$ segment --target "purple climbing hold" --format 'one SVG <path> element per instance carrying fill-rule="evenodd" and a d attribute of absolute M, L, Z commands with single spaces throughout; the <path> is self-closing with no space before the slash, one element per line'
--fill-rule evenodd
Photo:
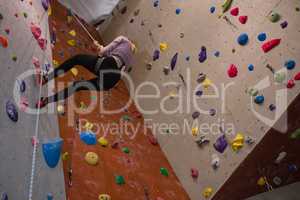
<path fill-rule="evenodd" d="M 50 3 L 49 0 L 41 0 L 43 8 L 45 9 L 46 12 L 49 8 Z"/>
<path fill-rule="evenodd" d="M 203 91 L 202 90 L 198 90 L 197 92 L 196 90 L 196 94 L 195 92 L 196 96 L 200 96 L 199 97 L 203 95 Z"/>
<path fill-rule="evenodd" d="M 171 60 L 170 66 L 172 71 L 174 70 L 177 62 L 178 57 L 178 53 L 176 53 Z"/>
<path fill-rule="evenodd" d="M 288 22 L 286 21 L 285 21 L 280 24 L 282 29 L 284 29 L 288 26 Z"/>
<path fill-rule="evenodd" d="M 159 50 L 155 50 L 153 54 L 153 61 L 155 61 L 159 59 L 160 55 L 160 51 Z"/>
<path fill-rule="evenodd" d="M 196 111 L 192 114 L 192 118 L 195 119 L 196 119 L 200 116 L 200 112 Z"/>
<path fill-rule="evenodd" d="M 12 121 L 17 122 L 18 120 L 18 112 L 16 106 L 10 101 L 9 100 L 6 104 L 6 111 L 8 116 Z"/>
<path fill-rule="evenodd" d="M 199 62 L 202 63 L 207 59 L 207 56 L 206 47 L 202 46 L 201 49 L 200 53 L 199 54 Z"/>
<path fill-rule="evenodd" d="M 1 200 L 8 200 L 8 197 L 7 193 L 3 192 L 1 195 Z"/>
<path fill-rule="evenodd" d="M 178 15 L 180 14 L 182 10 L 179 8 L 177 8 L 175 12 L 176 12 L 177 16 Z"/>
<path fill-rule="evenodd" d="M 225 135 L 223 135 L 219 137 L 216 141 L 214 145 L 214 147 L 216 150 L 217 151 L 220 153 L 223 153 L 227 147 L 228 145 L 228 143 L 226 139 Z"/>
<path fill-rule="evenodd" d="M 215 116 L 216 114 L 216 109 L 210 109 L 209 112 L 210 116 Z"/>
<path fill-rule="evenodd" d="M 274 104 L 270 104 L 269 106 L 269 110 L 272 111 L 276 110 L 276 106 Z"/>

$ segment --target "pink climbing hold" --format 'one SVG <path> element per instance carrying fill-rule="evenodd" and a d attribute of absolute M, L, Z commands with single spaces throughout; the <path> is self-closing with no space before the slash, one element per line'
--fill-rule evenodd
<path fill-rule="evenodd" d="M 191 170 L 191 174 L 192 178 L 197 179 L 199 175 L 199 171 L 196 169 L 192 168 Z"/>
<path fill-rule="evenodd" d="M 47 46 L 47 40 L 43 38 L 39 38 L 38 41 L 38 43 L 40 47 L 42 50 L 46 50 Z"/>
<path fill-rule="evenodd" d="M 248 16 L 241 16 L 240 15 L 239 20 L 241 24 L 246 24 L 247 20 L 248 20 Z"/>
<path fill-rule="evenodd" d="M 39 27 L 33 23 L 31 23 L 31 28 L 30 26 L 31 30 L 31 31 L 35 39 L 38 40 L 39 39 L 41 35 L 41 31 L 40 27 Z"/>
<path fill-rule="evenodd" d="M 299 72 L 294 76 L 294 80 L 300 80 L 300 72 Z"/>
<path fill-rule="evenodd" d="M 287 84 L 287 88 L 289 88 L 289 89 L 294 87 L 295 85 L 295 84 L 294 80 L 290 79 L 291 80 L 288 80 Z"/>
<path fill-rule="evenodd" d="M 232 16 L 238 16 L 239 14 L 239 8 L 237 7 L 233 8 L 232 8 L 230 12 Z"/>
<path fill-rule="evenodd" d="M 274 39 L 270 40 L 264 43 L 262 46 L 263 51 L 266 53 L 268 52 L 280 44 L 281 40 L 282 39 Z"/>
<path fill-rule="evenodd" d="M 228 69 L 227 72 L 229 77 L 232 78 L 237 76 L 238 72 L 238 71 L 237 67 L 233 64 L 231 64 Z"/>

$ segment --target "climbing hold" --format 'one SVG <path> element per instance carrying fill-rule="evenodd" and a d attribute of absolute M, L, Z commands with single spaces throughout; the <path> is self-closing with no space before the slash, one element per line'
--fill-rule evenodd
<path fill-rule="evenodd" d="M 122 185 L 125 184 L 125 180 L 123 176 L 118 175 L 116 176 L 115 177 L 115 181 L 118 185 Z"/>
<path fill-rule="evenodd" d="M 255 103 L 261 105 L 259 104 L 263 104 L 264 100 L 264 96 L 262 95 L 258 95 L 260 96 L 256 96 L 254 100 Z"/>
<path fill-rule="evenodd" d="M 62 160 L 64 161 L 68 160 L 70 155 L 69 154 L 68 152 L 64 152 L 62 155 Z"/>
<path fill-rule="evenodd" d="M 29 17 L 27 16 L 29 15 L 25 12 L 23 12 L 24 19 L 25 18 Z"/>
<path fill-rule="evenodd" d="M 295 85 L 295 83 L 293 79 L 289 79 L 291 80 L 288 80 L 287 84 L 287 88 L 289 88 L 289 89 L 294 87 Z"/>
<path fill-rule="evenodd" d="M 160 55 L 160 51 L 159 50 L 155 50 L 153 54 L 153 61 L 155 61 L 159 59 Z"/>
<path fill-rule="evenodd" d="M 72 39 L 73 40 L 69 40 L 68 39 L 67 44 L 73 47 L 76 45 L 76 41 Z"/>
<path fill-rule="evenodd" d="M 166 50 L 167 50 L 168 46 L 167 43 L 160 43 L 160 49 L 162 52 Z"/>
<path fill-rule="evenodd" d="M 227 73 L 230 78 L 236 77 L 238 73 L 238 71 L 237 67 L 233 64 L 231 64 L 227 70 Z"/>
<path fill-rule="evenodd" d="M 195 140 L 195 142 L 196 142 L 198 146 L 202 148 L 204 145 L 209 143 L 211 141 L 204 136 L 206 135 L 201 135 L 200 137 Z"/>
<path fill-rule="evenodd" d="M 239 8 L 237 7 L 233 8 L 232 8 L 230 12 L 231 15 L 234 16 L 238 16 L 239 14 Z"/>
<path fill-rule="evenodd" d="M 215 11 L 217 9 L 213 6 L 211 6 L 210 8 L 210 12 L 212 15 Z"/>
<path fill-rule="evenodd" d="M 216 114 L 216 109 L 213 109 L 213 108 L 209 110 L 210 117 L 211 116 L 215 116 Z"/>
<path fill-rule="evenodd" d="M 174 70 L 177 62 L 178 57 L 178 53 L 177 53 L 172 57 L 170 65 L 172 72 Z"/>
<path fill-rule="evenodd" d="M 48 4 L 50 4 L 49 0 L 41 0 L 42 5 L 45 11 L 47 11 L 50 5 Z"/>
<path fill-rule="evenodd" d="M 1 200 L 8 200 L 8 196 L 7 193 L 3 192 L 2 194 L 1 192 Z"/>
<path fill-rule="evenodd" d="M 50 168 L 54 168 L 56 167 L 58 163 L 60 158 L 63 141 L 61 138 L 57 138 L 53 139 L 49 139 L 45 141 L 42 145 L 43 152 L 44 158 L 47 164 Z"/>
<path fill-rule="evenodd" d="M 19 91 L 22 93 L 24 93 L 26 89 L 26 84 L 24 80 L 20 81 L 18 81 L 19 85 Z"/>
<path fill-rule="evenodd" d="M 123 115 L 122 118 L 123 121 L 131 121 L 131 117 L 128 115 Z"/>
<path fill-rule="evenodd" d="M 284 72 L 279 72 L 279 71 L 274 74 L 274 79 L 276 83 L 283 83 L 286 79 L 286 73 Z"/>
<path fill-rule="evenodd" d="M 2 14 L 0 12 L 0 20 L 3 20 L 4 18 Z"/>
<path fill-rule="evenodd" d="M 230 8 L 233 1 L 234 0 L 225 0 L 223 4 L 222 5 L 222 11 L 223 13 L 227 12 Z"/>
<path fill-rule="evenodd" d="M 297 172 L 298 170 L 298 169 L 297 165 L 293 164 L 289 164 L 288 167 L 288 171 L 291 173 Z"/>
<path fill-rule="evenodd" d="M 267 37 L 266 33 L 260 33 L 257 37 L 258 40 L 261 41 L 265 41 Z"/>
<path fill-rule="evenodd" d="M 18 120 L 18 112 L 16 107 L 14 103 L 10 101 L 7 101 L 6 106 L 6 112 L 8 116 L 12 121 L 17 122 Z"/>
<path fill-rule="evenodd" d="M 38 26 L 33 23 L 32 22 L 30 28 L 33 35 L 36 40 L 38 40 L 40 37 L 42 32 L 40 27 Z"/>
<path fill-rule="evenodd" d="M 246 90 L 246 94 L 247 93 L 251 96 L 257 96 L 258 94 L 258 90 L 254 88 L 249 88 Z"/>
<path fill-rule="evenodd" d="M 206 74 L 202 73 L 199 73 L 197 78 L 197 82 L 200 83 L 204 82 L 206 78 Z"/>
<path fill-rule="evenodd" d="M 220 56 L 220 52 L 218 51 L 217 50 L 214 54 L 215 57 L 219 57 Z"/>
<path fill-rule="evenodd" d="M 212 82 L 210 79 L 206 78 L 201 84 L 202 84 L 204 88 L 209 88 L 207 87 L 211 86 Z"/>
<path fill-rule="evenodd" d="M 75 30 L 71 30 L 70 32 L 69 30 L 69 35 L 73 36 L 74 38 L 76 35 L 76 31 Z"/>
<path fill-rule="evenodd" d="M 246 24 L 247 20 L 248 20 L 248 16 L 241 16 L 240 15 L 239 20 L 241 24 Z"/>
<path fill-rule="evenodd" d="M 108 141 L 105 137 L 101 137 L 98 139 L 98 143 L 103 147 L 107 147 L 108 145 Z"/>
<path fill-rule="evenodd" d="M 219 152 L 219 153 L 223 153 L 226 149 L 228 145 L 228 143 L 225 135 L 223 135 L 219 137 L 216 141 L 213 146 L 214 146 L 215 150 Z"/>
<path fill-rule="evenodd" d="M 178 16 L 182 11 L 180 8 L 177 8 L 175 11 Z"/>
<path fill-rule="evenodd" d="M 196 119 L 200 116 L 200 112 L 196 111 L 192 114 L 192 118 L 195 119 Z"/>
<path fill-rule="evenodd" d="M 280 186 L 282 182 L 281 178 L 277 176 L 276 175 L 273 179 L 273 183 L 277 186 Z"/>
<path fill-rule="evenodd" d="M 180 33 L 180 38 L 184 38 L 185 34 L 184 36 L 184 33 Z"/>
<path fill-rule="evenodd" d="M 74 66 L 71 70 L 71 73 L 74 74 L 72 75 L 76 77 L 77 76 L 79 72 L 77 68 L 75 67 Z"/>
<path fill-rule="evenodd" d="M 37 137 L 36 136 L 32 136 L 31 138 L 31 142 L 32 146 L 34 146 L 39 144 L 39 141 Z"/>
<path fill-rule="evenodd" d="M 266 177 L 260 177 L 257 182 L 257 185 L 261 186 L 265 186 L 266 184 Z"/>
<path fill-rule="evenodd" d="M 99 158 L 97 154 L 93 152 L 87 152 L 85 156 L 85 160 L 89 165 L 93 165 L 94 166 L 98 164 L 98 162 Z"/>
<path fill-rule="evenodd" d="M 211 165 L 214 170 L 215 168 L 215 170 L 219 168 L 220 166 L 220 159 L 217 154 L 213 154 L 212 157 Z"/>
<path fill-rule="evenodd" d="M 100 194 L 98 198 L 98 200 L 111 200 L 111 196 L 107 194 Z"/>
<path fill-rule="evenodd" d="M 193 168 L 191 168 L 191 176 L 192 178 L 197 179 L 199 175 L 199 171 L 197 169 Z"/>
<path fill-rule="evenodd" d="M 8 36 L 10 33 L 10 29 L 6 28 L 5 31 Z"/>
<path fill-rule="evenodd" d="M 207 60 L 207 55 L 206 48 L 207 47 L 203 46 L 202 45 L 201 50 L 198 56 L 199 56 L 199 62 L 201 63 L 205 62 L 206 58 Z"/>
<path fill-rule="evenodd" d="M 246 33 L 242 33 L 238 38 L 237 41 L 239 44 L 243 46 L 247 44 L 249 39 L 247 34 Z"/>
<path fill-rule="evenodd" d="M 286 21 L 285 21 L 280 24 L 280 25 L 282 29 L 284 29 L 288 26 L 288 22 Z"/>
<path fill-rule="evenodd" d="M 123 149 L 122 147 L 122 151 L 127 154 L 131 153 L 130 152 L 129 148 L 128 147 L 124 147 Z"/>
<path fill-rule="evenodd" d="M 281 17 L 280 16 L 279 14 L 273 11 L 272 11 L 268 17 L 271 22 L 275 23 L 279 21 Z"/>
<path fill-rule="evenodd" d="M 167 169 L 162 167 L 161 169 L 160 167 L 160 173 L 164 176 L 168 177 L 169 175 L 169 173 Z"/>
<path fill-rule="evenodd" d="M 255 139 L 250 136 L 246 136 L 245 143 L 249 145 L 251 145 L 255 143 Z"/>
<path fill-rule="evenodd" d="M 290 135 L 290 139 L 299 139 L 300 137 L 300 128 L 298 129 L 297 129 Z"/>
<path fill-rule="evenodd" d="M 272 111 L 276 110 L 276 106 L 274 104 L 270 104 L 269 106 L 269 110 Z"/>
<path fill-rule="evenodd" d="M 266 53 L 268 52 L 280 44 L 281 40 L 282 39 L 272 39 L 272 40 L 265 42 L 262 46 L 262 50 Z"/>
<path fill-rule="evenodd" d="M 15 63 L 16 62 L 18 58 L 16 57 L 18 56 L 14 55 L 13 54 L 12 59 Z"/>
<path fill-rule="evenodd" d="M 201 96 L 203 95 L 203 91 L 201 90 L 197 90 L 199 91 L 196 91 L 195 95 L 200 97 Z"/>
<path fill-rule="evenodd" d="M 97 141 L 95 134 L 89 131 L 85 131 L 80 133 L 80 138 L 85 144 L 90 145 L 94 145 L 98 142 Z"/>
<path fill-rule="evenodd" d="M 213 189 L 210 187 L 208 187 L 204 189 L 203 194 L 202 192 L 203 197 L 208 198 L 210 198 L 213 193 Z"/>
<path fill-rule="evenodd" d="M 156 138 L 151 134 L 149 134 L 148 137 L 149 142 L 153 145 L 155 146 L 158 145 L 158 142 Z"/>
<path fill-rule="evenodd" d="M 254 65 L 253 64 L 249 64 L 248 66 L 248 70 L 251 71 L 255 70 L 254 69 Z"/>
<path fill-rule="evenodd" d="M 242 133 L 238 133 L 234 139 L 233 140 L 231 144 L 232 149 L 235 151 L 237 151 L 243 147 L 244 143 L 244 137 Z"/>
<path fill-rule="evenodd" d="M 154 7 L 158 7 L 159 5 L 159 0 L 155 0 L 153 4 Z"/>
<path fill-rule="evenodd" d="M 197 136 L 199 134 L 199 130 L 198 127 L 193 127 L 191 131 L 191 132 L 193 136 Z"/>
<path fill-rule="evenodd" d="M 291 70 L 295 68 L 296 64 L 297 63 L 293 60 L 289 60 L 285 62 L 284 66 L 289 70 Z"/>
<path fill-rule="evenodd" d="M 294 76 L 294 80 L 300 80 L 300 72 L 299 72 Z"/>
<path fill-rule="evenodd" d="M 38 44 L 42 50 L 46 50 L 47 46 L 47 40 L 44 38 L 40 38 L 36 41 L 38 41 Z"/>
<path fill-rule="evenodd" d="M 285 152 L 280 152 L 275 161 L 275 164 L 280 164 L 287 155 L 287 153 Z"/>
<path fill-rule="evenodd" d="M 52 193 L 48 193 L 47 196 L 47 200 L 53 200 L 53 194 Z"/>
<path fill-rule="evenodd" d="M 167 75 L 168 75 L 170 71 L 170 67 L 169 66 L 165 66 L 163 69 L 164 74 Z"/>
<path fill-rule="evenodd" d="M 59 115 L 64 115 L 65 114 L 64 107 L 63 105 L 58 105 L 57 107 L 57 111 Z"/>
<path fill-rule="evenodd" d="M 0 43 L 3 48 L 7 48 L 8 46 L 8 39 L 4 36 L 0 35 Z"/>

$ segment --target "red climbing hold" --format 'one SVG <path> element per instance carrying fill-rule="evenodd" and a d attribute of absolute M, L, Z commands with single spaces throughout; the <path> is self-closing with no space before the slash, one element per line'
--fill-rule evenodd
<path fill-rule="evenodd" d="M 272 40 L 265 42 L 262 46 L 263 51 L 266 53 L 273 49 L 275 47 L 279 45 L 281 41 L 281 39 L 272 39 Z"/>
<path fill-rule="evenodd" d="M 232 78 L 237 76 L 238 72 L 238 71 L 237 67 L 233 64 L 231 64 L 228 69 L 227 72 L 229 77 Z"/>
<path fill-rule="evenodd" d="M 300 80 L 300 72 L 299 72 L 294 76 L 294 80 Z"/>
<path fill-rule="evenodd" d="M 2 47 L 7 48 L 8 46 L 8 39 L 7 41 L 6 37 L 0 35 L 0 45 L 1 43 Z"/>
<path fill-rule="evenodd" d="M 296 85 L 295 84 L 294 80 L 290 79 L 291 80 L 288 80 L 287 84 L 287 88 L 292 88 Z"/>
<path fill-rule="evenodd" d="M 236 7 L 232 9 L 231 9 L 230 13 L 232 14 L 230 15 L 237 16 L 239 15 L 239 9 L 240 8 Z"/>
<path fill-rule="evenodd" d="M 192 168 L 191 170 L 191 174 L 192 178 L 197 179 L 199 175 L 199 171 L 196 169 Z"/>
<path fill-rule="evenodd" d="M 247 20 L 248 20 L 248 16 L 241 16 L 240 15 L 239 20 L 241 24 L 246 24 Z"/>
<path fill-rule="evenodd" d="M 41 35 L 41 31 L 40 27 L 39 27 L 33 23 L 31 23 L 31 28 L 30 26 L 31 30 L 31 31 L 36 40 L 38 40 L 39 39 Z"/>
<path fill-rule="evenodd" d="M 42 50 L 46 50 L 47 46 L 47 40 L 43 38 L 39 38 L 38 41 L 38 43 L 40 47 Z"/>

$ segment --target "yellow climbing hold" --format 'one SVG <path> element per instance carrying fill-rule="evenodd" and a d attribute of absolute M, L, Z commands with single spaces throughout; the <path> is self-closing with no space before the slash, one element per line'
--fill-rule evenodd
<path fill-rule="evenodd" d="M 168 46 L 167 43 L 160 43 L 160 50 L 163 51 L 167 50 Z"/>
<path fill-rule="evenodd" d="M 56 68 L 57 67 L 59 66 L 59 62 L 55 60 L 53 60 L 53 64 Z"/>
<path fill-rule="evenodd" d="M 210 187 L 208 187 L 204 189 L 203 193 L 202 193 L 205 198 L 207 198 L 211 197 L 212 193 L 213 193 L 213 189 Z"/>
<path fill-rule="evenodd" d="M 86 122 L 84 126 L 85 129 L 88 130 L 92 130 L 92 129 L 94 125 L 92 123 L 88 122 Z"/>
<path fill-rule="evenodd" d="M 102 146 L 104 147 L 108 146 L 108 140 L 106 138 L 102 137 L 101 137 L 98 139 L 98 143 Z"/>
<path fill-rule="evenodd" d="M 266 184 L 266 177 L 260 177 L 257 182 L 257 185 L 261 186 L 265 186 Z"/>
<path fill-rule="evenodd" d="M 199 131 L 198 127 L 193 127 L 192 130 L 192 135 L 194 136 L 198 136 Z"/>
<path fill-rule="evenodd" d="M 75 37 L 76 35 L 76 31 L 74 30 L 72 30 L 68 33 L 72 36 Z"/>
<path fill-rule="evenodd" d="M 68 152 L 64 152 L 62 155 L 62 160 L 65 161 L 69 159 L 69 153 Z"/>
<path fill-rule="evenodd" d="M 242 133 L 238 133 L 234 139 L 231 144 L 233 150 L 236 151 L 237 151 L 243 147 L 244 143 L 244 137 Z"/>
<path fill-rule="evenodd" d="M 85 161 L 90 165 L 97 165 L 98 161 L 98 159 L 99 159 L 97 154 L 93 152 L 89 152 L 87 153 L 86 153 L 85 157 Z"/>
<path fill-rule="evenodd" d="M 210 79 L 206 78 L 202 83 L 202 84 L 204 88 L 209 88 L 207 87 L 211 86 L 212 82 Z"/>
<path fill-rule="evenodd" d="M 76 44 L 76 41 L 74 40 L 69 40 L 67 41 L 68 45 L 73 46 L 77 45 Z"/>
<path fill-rule="evenodd" d="M 111 200 L 111 196 L 107 194 L 101 194 L 100 196 L 99 194 L 98 200 Z"/>
<path fill-rule="evenodd" d="M 71 74 L 72 72 L 73 76 L 77 76 L 78 74 L 78 69 L 74 67 L 71 69 Z"/>

